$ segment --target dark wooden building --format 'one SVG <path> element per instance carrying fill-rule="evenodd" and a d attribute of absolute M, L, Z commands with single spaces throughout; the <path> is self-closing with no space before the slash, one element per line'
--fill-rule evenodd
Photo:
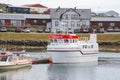
<path fill-rule="evenodd" d="M 102 27 L 106 30 L 110 27 L 115 28 L 116 28 L 116 27 L 120 29 L 120 18 L 118 17 L 119 18 L 111 17 L 100 17 L 102 18 L 98 17 L 100 18 L 91 18 L 90 24 L 91 22 L 91 27 L 98 28 Z"/>
<path fill-rule="evenodd" d="M 21 13 L 30 14 L 30 8 L 26 7 L 18 6 L 7 6 L 6 9 L 8 13 Z"/>

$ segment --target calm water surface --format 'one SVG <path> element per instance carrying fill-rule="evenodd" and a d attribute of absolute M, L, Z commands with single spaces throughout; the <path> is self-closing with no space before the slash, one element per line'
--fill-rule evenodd
<path fill-rule="evenodd" d="M 97 65 L 85 64 L 40 64 L 32 65 L 32 67 L 27 67 L 23 68 L 10 71 L 2 72 L 0 72 L 0 80 L 120 80 L 120 60 L 116 59 L 118 60 L 107 60 L 99 61 Z M 116 53 L 112 54 L 113 53 L 102 53 L 98 56 L 103 57 L 103 56 L 106 57 L 110 57 L 110 58 L 114 56 L 115 57 L 120 58 L 120 54 Z"/>

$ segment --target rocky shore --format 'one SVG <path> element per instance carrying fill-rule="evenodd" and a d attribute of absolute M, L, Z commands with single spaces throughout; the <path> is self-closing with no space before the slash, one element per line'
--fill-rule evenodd
<path fill-rule="evenodd" d="M 5 40 L 0 40 L 0 44 L 1 44 L 0 48 L 4 47 L 11 48 L 11 49 L 14 48 L 23 49 L 23 48 L 31 50 L 33 49 L 34 50 L 40 50 L 44 49 L 45 50 L 49 42 L 48 41 L 34 40 L 16 40 L 18 41 L 14 40 L 9 40 L 3 41 Z M 113 51 L 116 52 L 120 52 L 120 41 L 116 42 L 98 42 L 100 47 L 100 51 L 111 51 L 109 52 Z"/>

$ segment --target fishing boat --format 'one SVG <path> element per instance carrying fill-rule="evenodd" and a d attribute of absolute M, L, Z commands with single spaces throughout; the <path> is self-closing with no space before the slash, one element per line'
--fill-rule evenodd
<path fill-rule="evenodd" d="M 74 63 L 89 62 L 97 62 L 98 60 L 98 54 L 99 50 L 98 48 L 97 37 L 95 33 L 90 34 L 89 40 L 87 37 L 80 37 L 80 38 L 75 34 L 64 34 L 60 33 L 62 34 L 51 34 L 49 37 L 50 42 L 47 47 L 47 50 L 51 57 L 51 59 L 50 59 L 52 63 Z"/>
<path fill-rule="evenodd" d="M 0 70 L 8 70 L 15 69 L 23 67 L 30 66 L 32 65 L 32 61 L 29 54 L 25 53 L 13 53 L 9 51 L 2 51 L 1 49 L 0 54 Z"/>

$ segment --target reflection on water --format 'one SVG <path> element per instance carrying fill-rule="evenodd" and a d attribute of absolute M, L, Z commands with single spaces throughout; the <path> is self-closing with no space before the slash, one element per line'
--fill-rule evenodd
<path fill-rule="evenodd" d="M 94 80 L 94 77 L 95 73 L 94 75 L 95 71 L 94 70 L 96 69 L 96 65 L 93 66 L 89 65 L 91 66 L 87 65 L 88 66 L 85 65 L 83 66 L 79 64 L 73 64 L 75 65 L 71 64 L 53 64 L 49 66 L 48 70 L 49 80 Z"/>
<path fill-rule="evenodd" d="M 17 76 L 19 76 L 20 77 L 21 76 L 21 79 L 22 80 L 22 78 L 23 76 L 20 75 L 22 74 L 22 75 L 28 73 L 30 71 L 31 67 L 26 67 L 22 68 L 13 70 L 5 71 L 0 71 L 0 80 L 14 80 L 12 79 L 17 80 Z"/>
<path fill-rule="evenodd" d="M 120 80 L 120 59 L 116 59 L 115 58 L 117 56 L 117 58 L 120 58 L 120 54 L 116 54 L 116 55 L 113 59 L 111 56 L 113 55 L 114 54 L 110 54 L 107 53 L 107 56 L 105 56 L 103 54 L 99 55 L 102 57 L 103 56 L 105 57 L 105 60 L 99 61 L 98 64 L 42 64 L 32 65 L 32 67 L 28 67 L 14 70 L 10 71 L 2 72 L 0 72 L 0 80 Z M 106 57 L 108 57 L 108 54 L 110 57 L 112 58 L 107 60 L 106 61 Z M 113 60 L 114 59 L 116 60 Z"/>

